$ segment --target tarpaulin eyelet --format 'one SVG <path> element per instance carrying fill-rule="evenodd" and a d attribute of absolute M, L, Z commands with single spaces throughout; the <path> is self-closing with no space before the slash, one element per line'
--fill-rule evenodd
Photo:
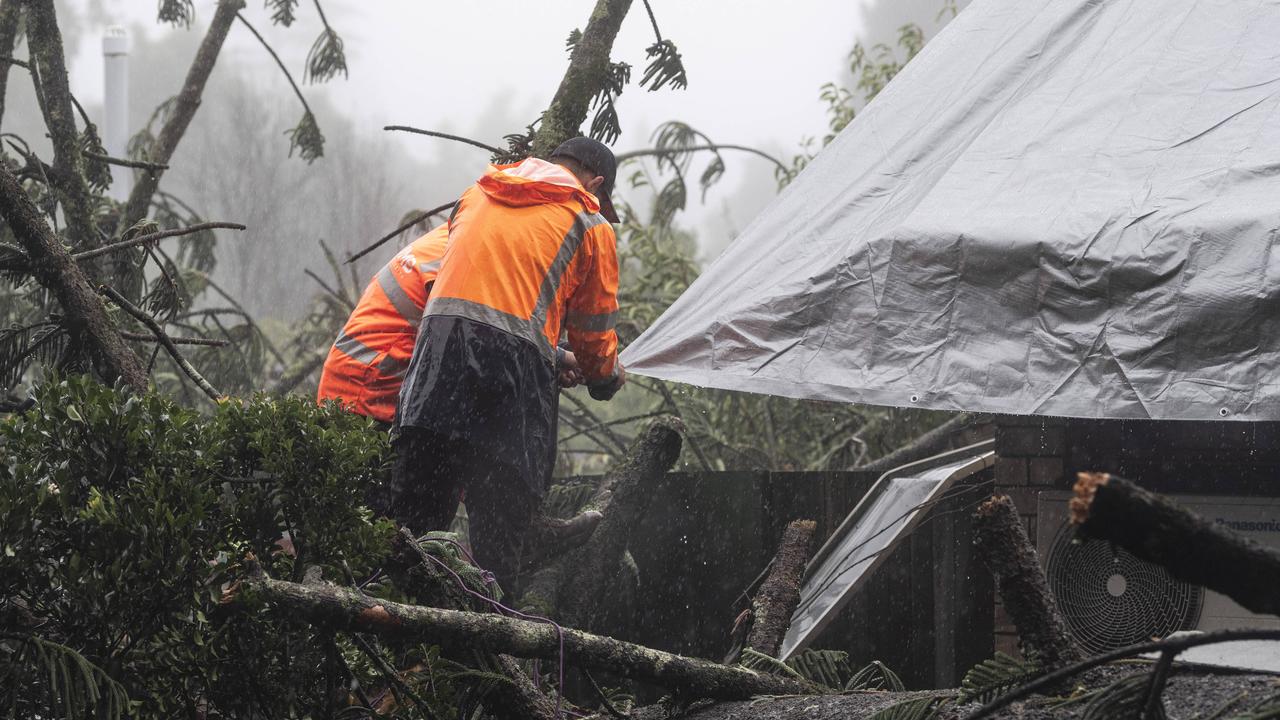
<path fill-rule="evenodd" d="M 919 400 L 919 396 L 916 394 L 912 394 L 909 399 L 911 403 L 917 403 Z"/>
<path fill-rule="evenodd" d="M 1220 408 L 1219 413 L 1220 416 L 1225 417 L 1229 414 L 1229 410 L 1226 408 Z"/>

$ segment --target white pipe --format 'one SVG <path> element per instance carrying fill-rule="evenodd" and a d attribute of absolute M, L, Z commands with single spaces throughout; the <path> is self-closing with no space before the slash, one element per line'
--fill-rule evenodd
<path fill-rule="evenodd" d="M 129 81 L 128 64 L 129 38 L 126 30 L 119 26 L 110 26 L 105 31 L 103 38 L 104 68 L 104 116 L 102 134 L 104 148 L 111 157 L 126 158 L 129 138 Z M 112 181 L 108 195 L 120 202 L 126 201 L 133 186 L 133 173 L 131 169 L 112 165 Z"/>

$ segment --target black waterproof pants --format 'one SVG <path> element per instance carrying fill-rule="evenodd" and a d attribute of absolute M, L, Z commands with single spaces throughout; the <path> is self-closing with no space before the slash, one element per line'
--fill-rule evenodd
<path fill-rule="evenodd" d="M 523 539 L 539 506 L 540 498 L 531 491 L 520 470 L 500 457 L 481 451 L 471 443 L 450 439 L 432 432 L 410 427 L 402 429 L 394 444 L 395 455 L 391 479 L 389 516 L 416 533 L 447 529 L 456 513 L 460 493 L 464 492 L 468 511 L 471 543 L 477 563 L 494 574 L 505 591 L 511 591 L 518 572 Z"/>

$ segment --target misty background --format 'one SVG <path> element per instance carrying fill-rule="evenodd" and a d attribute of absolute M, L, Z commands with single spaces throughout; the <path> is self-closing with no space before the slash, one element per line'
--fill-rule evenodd
<path fill-rule="evenodd" d="M 399 124 L 455 133 L 503 147 L 502 135 L 523 131 L 547 105 L 566 67 L 565 37 L 585 24 L 592 2 L 510 0 L 458 3 L 399 0 L 329 0 L 323 4 L 330 23 L 344 39 L 350 75 L 322 84 L 301 86 L 326 138 L 324 157 L 311 164 L 290 156 L 286 132 L 296 125 L 303 111 L 273 59 L 242 25 L 234 25 L 194 121 L 160 186 L 193 206 L 205 219 L 243 222 L 247 232 L 219 232 L 217 280 L 256 316 L 289 323 L 304 314 L 316 287 L 303 270 L 329 275 L 318 242 L 323 240 L 343 258 L 396 227 L 406 212 L 450 202 L 485 169 L 487 151 L 444 140 L 383 131 L 384 125 Z M 819 88 L 830 81 L 852 86 L 847 58 L 855 43 L 893 45 L 902 24 L 915 21 L 931 39 L 951 15 L 939 15 L 942 0 L 808 0 L 785 7 L 762 0 L 651 0 L 660 29 L 682 52 L 690 87 L 649 92 L 632 83 L 616 103 L 623 128 L 615 152 L 646 148 L 655 127 L 671 119 L 685 122 L 718 142 L 754 146 L 786 161 L 828 130 Z M 196 21 L 189 30 L 156 23 L 154 0 L 64 0 L 56 4 L 70 63 L 71 89 L 95 121 L 101 123 L 103 29 L 120 24 L 130 32 L 130 132 L 143 128 L 156 106 L 177 92 L 213 11 L 214 0 L 196 1 Z M 749 154 L 725 152 L 727 171 L 703 202 L 694 188 L 678 224 L 694 233 L 703 259 L 713 258 L 778 192 L 772 164 Z M 307 51 L 322 28 L 312 6 L 303 2 L 292 28 L 273 26 L 261 2 L 251 2 L 243 12 L 273 46 L 300 84 Z M 22 135 L 41 151 L 43 128 L 27 76 L 13 71 L 4 130 Z M 653 32 L 639 5 L 625 18 L 612 59 L 630 63 L 638 79 Z M 362 261 L 357 273 L 365 280 L 397 250 L 394 241 Z M 631 199 L 620 176 L 621 196 Z"/>

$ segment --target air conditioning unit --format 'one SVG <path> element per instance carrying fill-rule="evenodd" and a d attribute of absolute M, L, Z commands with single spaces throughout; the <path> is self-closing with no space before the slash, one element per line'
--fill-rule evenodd
<path fill-rule="evenodd" d="M 1280 628 L 1280 618 L 1252 614 L 1225 596 L 1175 580 L 1163 568 L 1139 559 L 1106 541 L 1078 541 L 1068 521 L 1069 492 L 1045 491 L 1038 494 L 1037 550 L 1049 583 L 1072 634 L 1089 652 L 1098 653 L 1170 634 L 1180 630 L 1214 630 L 1234 628 Z M 1280 498 L 1175 495 L 1170 498 L 1204 518 L 1245 535 L 1265 545 L 1280 549 Z"/>

